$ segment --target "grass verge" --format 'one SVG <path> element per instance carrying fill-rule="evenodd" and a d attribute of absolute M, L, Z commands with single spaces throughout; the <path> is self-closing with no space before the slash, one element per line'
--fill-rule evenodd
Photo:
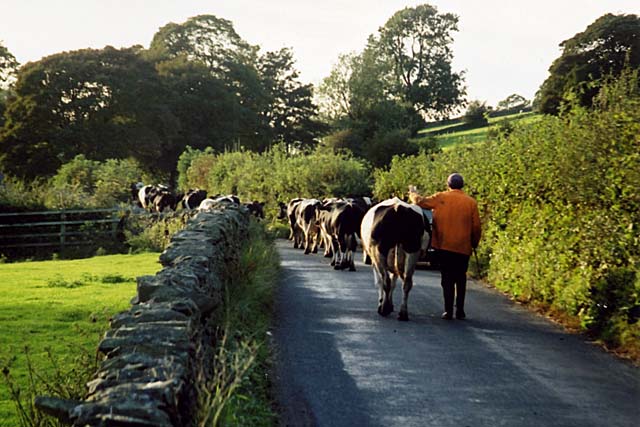
<path fill-rule="evenodd" d="M 277 424 L 277 416 L 273 408 L 269 375 L 271 363 L 268 342 L 269 330 L 272 319 L 274 290 L 278 279 L 280 260 L 274 245 L 273 234 L 265 230 L 263 225 L 251 220 L 249 239 L 244 243 L 239 263 L 231 268 L 230 280 L 225 293 L 225 309 L 222 318 L 218 324 L 221 325 L 215 362 L 215 378 L 208 384 L 201 385 L 200 394 L 200 426 L 250 426 L 254 427 L 273 426 Z"/>
<path fill-rule="evenodd" d="M 102 334 L 108 327 L 108 320 L 112 315 L 129 307 L 129 302 L 136 292 L 135 277 L 152 273 L 160 269 L 157 252 L 134 255 L 113 255 L 77 260 L 25 262 L 0 265 L 0 365 L 3 374 L 0 378 L 0 427 L 58 425 L 56 421 L 36 413 L 32 405 L 32 397 L 38 393 L 73 399 L 81 398 L 85 391 L 85 384 L 97 367 L 96 348 Z"/>

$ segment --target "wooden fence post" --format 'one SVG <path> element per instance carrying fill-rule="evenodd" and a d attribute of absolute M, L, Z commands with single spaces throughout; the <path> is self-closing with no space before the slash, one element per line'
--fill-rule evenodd
<path fill-rule="evenodd" d="M 60 237 L 60 250 L 61 254 L 64 252 L 65 240 L 66 224 L 65 226 L 66 216 L 65 210 L 61 212 Z"/>

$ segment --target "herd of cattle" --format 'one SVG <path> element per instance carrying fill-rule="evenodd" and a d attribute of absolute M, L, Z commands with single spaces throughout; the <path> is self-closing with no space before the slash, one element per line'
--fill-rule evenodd
<path fill-rule="evenodd" d="M 431 234 L 431 224 L 420 207 L 405 202 L 397 198 L 388 199 L 374 205 L 373 201 L 366 197 L 353 198 L 324 200 L 295 198 L 287 204 L 281 204 L 280 218 L 288 218 L 293 247 L 303 249 L 305 254 L 317 253 L 319 247 L 324 246 L 324 256 L 332 258 L 331 263 L 334 269 L 355 271 L 354 254 L 360 239 L 366 263 L 371 263 L 374 271 L 374 279 L 379 291 L 378 314 L 385 316 L 394 311 L 392 296 L 398 278 L 402 279 L 403 297 L 398 319 L 408 321 L 408 296 L 413 284 L 413 276 L 420 253 L 427 250 Z"/>
<path fill-rule="evenodd" d="M 279 219 L 288 219 L 293 247 L 303 249 L 305 254 L 317 253 L 320 248 L 324 248 L 324 256 L 330 258 L 333 269 L 355 271 L 354 255 L 360 241 L 366 264 L 372 264 L 375 282 L 379 290 L 378 313 L 385 316 L 394 311 L 392 296 L 398 277 L 402 280 L 403 298 L 398 318 L 402 320 L 408 320 L 407 300 L 413 283 L 412 279 L 420 253 L 426 251 L 431 235 L 431 225 L 421 208 L 396 198 L 389 199 L 376 204 L 369 197 L 335 198 L 322 200 L 297 198 L 291 200 L 286 204 L 280 203 Z M 208 197 L 206 191 L 197 189 L 179 195 L 171 192 L 167 186 L 132 184 L 132 196 L 143 209 L 153 212 L 181 209 L 192 210 L 207 210 L 221 203 L 241 204 L 236 195 L 217 195 Z M 264 218 L 263 203 L 253 202 L 243 204 L 257 218 Z"/>
<path fill-rule="evenodd" d="M 208 197 L 207 191 L 199 189 L 192 189 L 183 194 L 177 194 L 173 192 L 166 186 L 161 184 L 149 185 L 145 185 L 142 183 L 136 183 L 131 185 L 132 199 L 142 208 L 151 212 L 159 213 L 181 209 L 192 210 L 196 209 L 201 210 L 206 210 L 220 203 L 232 203 L 240 205 L 240 199 L 234 195 L 216 195 Z M 252 214 L 258 218 L 264 218 L 264 203 L 256 201 L 246 203 L 242 203 L 249 211 Z"/>

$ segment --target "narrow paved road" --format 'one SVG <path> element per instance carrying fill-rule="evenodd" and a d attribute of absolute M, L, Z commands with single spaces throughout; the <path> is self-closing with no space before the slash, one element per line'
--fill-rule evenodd
<path fill-rule="evenodd" d="M 334 272 L 320 255 L 304 255 L 283 240 L 278 242 L 283 268 L 282 282 L 277 295 L 277 314 L 274 332 L 278 397 L 283 413 L 283 424 L 293 426 L 536 426 L 621 426 L 638 426 L 640 421 L 640 370 L 609 355 L 575 335 L 567 334 L 559 327 L 513 303 L 495 291 L 470 282 L 467 298 L 467 320 L 444 321 L 439 318 L 442 308 L 438 272 L 417 271 L 409 301 L 410 322 L 397 322 L 395 312 L 385 319 L 376 313 L 377 295 L 370 266 L 358 263 L 356 272 Z M 396 307 L 400 300 L 400 289 L 396 288 Z"/>

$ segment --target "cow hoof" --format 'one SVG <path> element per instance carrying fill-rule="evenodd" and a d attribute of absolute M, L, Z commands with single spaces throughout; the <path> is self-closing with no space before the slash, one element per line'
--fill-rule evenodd
<path fill-rule="evenodd" d="M 386 316 L 393 312 L 393 306 L 394 305 L 386 303 L 388 304 L 383 304 L 380 306 L 378 306 L 378 313 L 382 316 Z"/>
<path fill-rule="evenodd" d="M 401 311 L 398 316 L 398 320 L 401 321 L 407 321 L 409 320 L 407 312 L 403 312 Z"/>
<path fill-rule="evenodd" d="M 335 266 L 335 262 L 333 259 L 330 264 L 331 266 Z"/>
<path fill-rule="evenodd" d="M 308 254 L 312 253 L 311 252 L 309 249 L 305 249 L 304 252 L 305 255 Z"/>
<path fill-rule="evenodd" d="M 318 249 L 316 248 L 314 249 L 313 250 L 312 252 L 315 254 L 318 253 Z"/>
<path fill-rule="evenodd" d="M 342 270 L 342 267 L 339 265 L 335 265 L 333 266 L 334 270 Z"/>
<path fill-rule="evenodd" d="M 331 254 L 327 253 L 325 253 L 324 256 L 326 258 L 331 258 L 332 256 Z"/>
<path fill-rule="evenodd" d="M 356 271 L 356 270 L 355 266 L 351 265 L 349 267 L 349 271 Z"/>

